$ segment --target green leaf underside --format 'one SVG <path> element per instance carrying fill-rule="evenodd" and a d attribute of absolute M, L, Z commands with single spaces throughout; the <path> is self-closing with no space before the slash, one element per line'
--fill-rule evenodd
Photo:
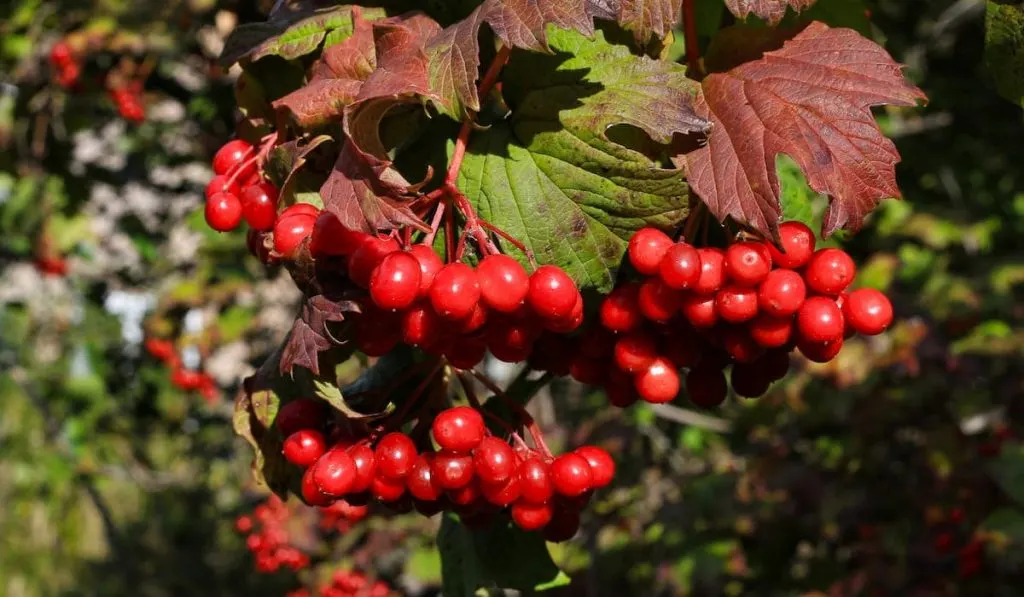
<path fill-rule="evenodd" d="M 523 242 L 542 263 L 552 263 L 564 268 L 583 289 L 611 290 L 630 233 L 648 224 L 667 229 L 680 223 L 687 213 L 688 188 L 680 170 L 664 169 L 642 153 L 609 140 L 604 133 L 611 125 L 626 123 L 643 129 L 658 141 L 669 141 L 673 130 L 699 130 L 705 123 L 692 115 L 689 100 L 694 88 L 681 68 L 631 56 L 626 48 L 608 44 L 600 33 L 592 40 L 571 31 L 553 31 L 548 39 L 556 55 L 519 54 L 511 61 L 504 78 L 504 90 L 514 113 L 510 121 L 473 135 L 457 183 L 478 210 L 479 215 Z M 514 248 L 507 251 L 526 261 Z"/>
<path fill-rule="evenodd" d="M 1000 95 L 1024 108 L 1024 3 L 1008 4 L 989 0 L 987 4 L 986 19 L 985 60 L 994 80 Z"/>
<path fill-rule="evenodd" d="M 283 440 L 273 424 L 281 405 L 287 400 L 291 387 L 278 376 L 277 369 L 281 352 L 277 351 L 269 358 L 255 375 L 247 381 L 235 400 L 233 418 L 233 426 L 236 433 L 246 439 L 254 451 L 253 472 L 255 478 L 280 496 L 285 497 L 290 481 L 290 469 L 282 454 Z"/>
<path fill-rule="evenodd" d="M 447 597 L 472 597 L 481 589 L 493 588 L 514 589 L 530 593 L 568 585 L 571 579 L 555 565 L 540 534 L 525 532 L 509 524 L 498 523 L 485 529 L 469 530 L 453 516 L 448 514 L 443 520 L 437 539 L 442 562 L 443 594 Z"/>

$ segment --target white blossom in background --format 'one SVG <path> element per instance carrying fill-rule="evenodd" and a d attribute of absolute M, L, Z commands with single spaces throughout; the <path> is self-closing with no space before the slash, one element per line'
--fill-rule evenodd
<path fill-rule="evenodd" d="M 119 318 L 121 325 L 122 338 L 128 345 L 136 345 L 142 342 L 144 335 L 142 324 L 147 313 L 153 309 L 156 304 L 156 297 L 153 293 L 138 291 L 112 290 L 106 295 L 104 303 L 104 309 Z"/>
<path fill-rule="evenodd" d="M 250 347 L 245 341 L 237 341 L 220 347 L 207 358 L 205 365 L 205 372 L 214 378 L 221 387 L 230 386 L 240 382 L 240 380 L 253 374 L 255 370 L 247 361 L 250 356 Z"/>

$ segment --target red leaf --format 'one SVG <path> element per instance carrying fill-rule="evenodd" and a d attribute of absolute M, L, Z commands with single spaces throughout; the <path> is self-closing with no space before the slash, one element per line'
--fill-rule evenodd
<path fill-rule="evenodd" d="M 626 29 L 633 32 L 638 43 L 645 44 L 652 35 L 662 38 L 668 34 L 681 19 L 682 0 L 618 0 L 617 21 Z"/>
<path fill-rule="evenodd" d="M 305 367 L 315 375 L 319 375 L 319 353 L 330 349 L 333 345 L 327 323 L 344 321 L 346 313 L 357 313 L 361 310 L 357 303 L 346 300 L 334 301 L 321 294 L 308 298 L 302 309 L 301 315 L 295 322 L 280 357 L 279 366 L 281 373 L 290 373 L 295 366 Z"/>
<path fill-rule="evenodd" d="M 714 123 L 705 145 L 676 159 L 677 164 L 685 160 L 692 188 L 721 221 L 728 216 L 774 237 L 780 215 L 780 186 L 775 167 L 776 156 L 784 152 L 799 164 L 812 188 L 832 198 L 822 226 L 825 237 L 841 227 L 859 229 L 865 216 L 884 198 L 899 196 L 894 169 L 900 158 L 892 142 L 881 134 L 870 107 L 887 104 L 909 106 L 926 98 L 920 89 L 905 80 L 900 67 L 880 46 L 849 29 L 831 29 L 816 21 L 777 51 L 723 73 L 712 74 L 704 79 L 696 112 Z"/>
<path fill-rule="evenodd" d="M 817 0 L 725 0 L 725 4 L 734 15 L 740 19 L 745 19 L 748 15 L 753 14 L 763 19 L 771 25 L 777 25 L 785 15 L 788 6 L 798 12 L 805 10 L 814 4 Z"/>

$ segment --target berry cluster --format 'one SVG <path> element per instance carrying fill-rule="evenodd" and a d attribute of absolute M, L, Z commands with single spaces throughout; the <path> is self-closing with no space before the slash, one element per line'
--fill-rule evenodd
<path fill-rule="evenodd" d="M 842 250 L 831 248 L 816 249 L 812 230 L 797 221 L 780 225 L 781 249 L 770 243 L 747 241 L 734 243 L 724 251 L 717 248 L 696 248 L 684 242 L 674 242 L 660 230 L 644 227 L 631 238 L 628 249 L 629 262 L 645 278 L 639 282 L 627 282 L 611 292 L 600 306 L 600 327 L 583 334 L 577 357 L 570 364 L 570 373 L 581 382 L 605 387 L 613 404 L 625 407 L 639 399 L 654 403 L 673 401 L 683 383 L 678 370 L 686 368 L 685 384 L 691 401 L 704 408 L 719 405 L 726 397 L 728 386 L 724 371 L 728 366 L 734 393 L 751 398 L 763 395 L 772 383 L 787 374 L 790 353 L 795 347 L 810 361 L 825 362 L 835 357 L 846 338 L 855 333 L 875 336 L 891 324 L 894 310 L 885 295 L 874 289 L 847 290 L 857 272 L 851 258 Z"/>
<path fill-rule="evenodd" d="M 272 495 L 268 500 L 255 508 L 252 516 L 247 515 L 239 516 L 235 522 L 235 527 L 238 532 L 245 535 L 248 549 L 255 555 L 257 572 L 272 574 L 283 567 L 298 571 L 309 566 L 310 560 L 308 556 L 290 543 L 287 525 L 291 516 L 291 512 L 283 501 Z"/>
<path fill-rule="evenodd" d="M 108 88 L 108 95 L 114 103 L 117 110 L 121 117 L 130 122 L 138 124 L 145 120 L 145 110 L 141 101 L 141 84 L 138 82 L 134 82 L 126 86 L 112 87 Z"/>
<path fill-rule="evenodd" d="M 205 373 L 189 369 L 184 366 L 173 342 L 167 339 L 153 338 L 146 338 L 144 345 L 146 350 L 150 355 L 166 364 L 171 370 L 171 384 L 186 392 L 199 392 L 206 402 L 212 404 L 218 400 L 220 396 L 219 390 L 214 379 Z"/>
<path fill-rule="evenodd" d="M 205 218 L 208 225 L 216 231 L 227 232 L 236 229 L 244 219 L 252 231 L 251 238 L 258 238 L 255 233 L 272 230 L 278 220 L 278 188 L 262 180 L 253 146 L 244 141 L 236 139 L 225 144 L 215 153 L 212 164 L 215 175 L 207 185 L 206 190 Z M 309 206 L 315 213 L 315 208 Z"/>
<path fill-rule="evenodd" d="M 332 575 L 330 584 L 321 587 L 319 593 L 320 597 L 387 597 L 393 593 L 390 587 L 384 580 L 371 581 L 365 574 L 351 570 L 338 570 Z"/>
<path fill-rule="evenodd" d="M 320 530 L 325 532 L 334 531 L 341 533 L 347 532 L 352 526 L 366 518 L 369 514 L 369 505 L 353 505 L 343 500 L 338 500 L 332 504 L 319 508 L 320 517 L 319 524 Z"/>
<path fill-rule="evenodd" d="M 56 79 L 59 85 L 69 89 L 75 86 L 78 82 L 81 75 L 81 67 L 78 61 L 76 54 L 70 44 L 62 40 L 55 43 L 52 47 L 49 56 L 49 62 L 56 74 Z"/>
<path fill-rule="evenodd" d="M 414 440 L 402 432 L 390 432 L 377 439 L 373 448 L 369 439 L 342 438 L 336 432 L 331 447 L 321 425 L 325 418 L 323 403 L 309 399 L 292 401 L 281 408 L 274 423 L 285 438 L 283 452 L 287 461 L 305 470 L 301 484 L 304 501 L 323 508 L 343 498 L 348 504 L 366 504 L 371 498 L 399 509 L 411 507 L 428 516 L 452 508 L 468 521 L 484 522 L 506 508 L 515 524 L 526 530 L 542 530 L 550 541 L 563 541 L 572 538 L 579 526 L 579 512 L 594 490 L 610 484 L 616 467 L 607 451 L 588 445 L 554 458 L 543 445 L 537 451 L 521 443 L 515 448 L 489 432 L 479 411 L 469 406 L 455 406 L 436 415 L 430 429 L 439 450 L 419 450 Z"/>

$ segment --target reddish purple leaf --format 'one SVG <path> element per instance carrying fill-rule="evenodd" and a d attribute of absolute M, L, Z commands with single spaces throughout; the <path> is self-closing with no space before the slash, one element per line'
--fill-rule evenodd
<path fill-rule="evenodd" d="M 301 315 L 295 322 L 281 354 L 279 365 L 280 373 L 289 374 L 295 366 L 304 367 L 319 376 L 319 353 L 330 349 L 333 345 L 327 323 L 343 321 L 346 313 L 357 313 L 361 310 L 358 304 L 348 300 L 334 301 L 321 294 L 308 298 L 303 307 Z"/>
<path fill-rule="evenodd" d="M 785 15 L 787 8 L 791 7 L 798 12 L 805 10 L 814 4 L 817 0 L 725 0 L 725 4 L 734 15 L 740 19 L 744 19 L 752 13 L 772 25 L 778 24 Z"/>
<path fill-rule="evenodd" d="M 919 88 L 905 80 L 900 66 L 881 47 L 850 29 L 832 29 L 816 21 L 778 50 L 724 73 L 713 73 L 703 80 L 696 112 L 714 123 L 704 145 L 675 159 L 688 167 L 690 185 L 720 220 L 729 216 L 774 237 L 780 215 L 780 186 L 775 167 L 776 156 L 782 152 L 798 162 L 812 189 L 832 197 L 822 228 L 826 236 L 840 228 L 856 229 L 881 199 L 900 196 L 894 176 L 899 156 L 892 142 L 881 134 L 870 107 L 886 104 L 908 106 L 926 98 Z"/>
<path fill-rule="evenodd" d="M 618 0 L 618 8 L 616 19 L 622 26 L 633 33 L 637 41 L 642 44 L 647 42 L 652 35 L 661 38 L 665 37 L 681 20 L 682 12 L 682 0 Z"/>

